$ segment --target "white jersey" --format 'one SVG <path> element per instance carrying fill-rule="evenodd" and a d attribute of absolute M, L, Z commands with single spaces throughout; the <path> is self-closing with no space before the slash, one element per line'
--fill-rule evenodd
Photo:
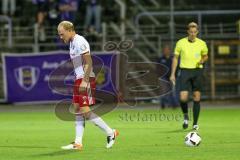
<path fill-rule="evenodd" d="M 83 78 L 84 76 L 84 70 L 83 66 L 84 64 L 82 56 L 84 53 L 89 52 L 90 54 L 90 48 L 89 44 L 85 38 L 77 34 L 76 33 L 71 42 L 70 40 L 70 57 L 73 63 L 74 70 L 76 78 L 77 79 Z M 91 71 L 90 76 L 91 77 L 95 77 L 95 75 L 93 71 Z"/>

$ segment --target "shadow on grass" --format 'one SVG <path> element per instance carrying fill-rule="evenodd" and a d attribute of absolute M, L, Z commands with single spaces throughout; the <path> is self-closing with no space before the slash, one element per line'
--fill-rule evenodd
<path fill-rule="evenodd" d="M 22 149 L 20 148 L 25 149 L 32 149 L 36 148 L 37 149 L 48 148 L 50 147 L 40 146 L 19 146 L 21 145 L 13 146 L 14 145 L 10 146 L 11 145 L 7 146 L 8 145 L 1 146 L 0 144 L 0 148 L 17 148 Z"/>
<path fill-rule="evenodd" d="M 164 133 L 178 133 L 182 132 L 183 133 L 193 131 L 192 129 L 184 129 L 186 130 L 182 129 L 176 129 L 176 130 L 162 131 Z"/>
<path fill-rule="evenodd" d="M 32 155 L 29 157 L 38 157 L 57 156 L 68 154 L 79 152 L 81 151 L 75 150 L 70 150 L 72 151 L 66 150 L 59 150 L 57 151 L 53 151 L 53 152 L 38 154 Z M 1 148 L 18 149 L 48 149 L 52 147 L 40 146 L 19 146 L 21 145 L 17 146 L 12 146 L 14 145 L 10 146 L 11 145 L 7 146 L 8 145 L 1 146 L 0 144 L 0 150 Z"/>
<path fill-rule="evenodd" d="M 45 153 L 34 155 L 31 156 L 33 157 L 42 157 L 53 156 L 57 156 L 69 154 L 80 152 L 79 150 L 57 150 L 59 151 L 48 152 L 50 153 Z"/>

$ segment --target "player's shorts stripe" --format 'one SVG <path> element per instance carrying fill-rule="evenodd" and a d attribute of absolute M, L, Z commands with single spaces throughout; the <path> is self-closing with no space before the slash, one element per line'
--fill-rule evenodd
<path fill-rule="evenodd" d="M 92 96 L 91 89 L 90 83 L 87 88 L 87 91 L 89 104 L 93 104 Z"/>

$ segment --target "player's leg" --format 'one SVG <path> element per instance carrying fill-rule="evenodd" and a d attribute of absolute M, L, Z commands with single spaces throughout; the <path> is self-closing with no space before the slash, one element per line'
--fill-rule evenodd
<path fill-rule="evenodd" d="M 75 114 L 75 140 L 71 144 L 64 146 L 62 146 L 62 149 L 69 150 L 73 149 L 77 149 L 81 150 L 82 148 L 82 141 L 85 125 L 85 120 L 82 114 L 80 114 L 80 104 L 81 96 L 79 94 L 79 86 L 81 82 L 81 80 L 79 79 L 77 80 L 75 80 L 73 88 L 73 103 Z"/>
<path fill-rule="evenodd" d="M 180 104 L 183 114 L 184 117 L 183 128 L 184 129 L 188 128 L 188 123 L 189 119 L 188 112 L 188 93 L 189 95 L 188 91 L 181 91 L 180 94 Z"/>
<path fill-rule="evenodd" d="M 193 129 L 197 130 L 198 128 L 199 130 L 198 122 L 200 111 L 200 106 L 201 94 L 201 90 L 203 78 L 203 70 L 201 69 L 197 69 L 194 74 L 195 74 L 193 81 L 193 89 L 192 87 L 193 91 Z"/>
<path fill-rule="evenodd" d="M 105 135 L 110 135 L 114 132 L 113 131 L 103 120 L 103 119 L 91 111 L 89 106 L 83 106 L 85 107 L 80 107 L 80 114 L 81 112 L 84 116 L 86 120 L 88 120 L 97 126 L 107 134 Z"/>
<path fill-rule="evenodd" d="M 75 138 L 74 142 L 70 143 L 69 145 L 63 146 L 62 145 L 62 149 L 67 150 L 81 150 L 82 148 L 82 141 L 85 125 L 85 120 L 83 115 L 81 113 L 80 115 L 79 104 L 77 103 L 73 103 L 75 111 L 76 118 L 75 125 Z"/>
<path fill-rule="evenodd" d="M 8 13 L 8 0 L 2 0 L 2 13 L 5 15 L 9 14 Z"/>
<path fill-rule="evenodd" d="M 79 108 L 80 108 L 78 103 L 74 103 L 74 105 L 76 116 L 76 127 L 75 142 L 77 144 L 81 144 L 82 146 L 82 142 L 85 126 L 85 119 L 83 115 L 81 113 Z"/>
<path fill-rule="evenodd" d="M 180 94 L 179 96 L 180 104 L 183 114 L 184 117 L 183 128 L 184 129 L 188 128 L 188 123 L 189 119 L 188 112 L 188 98 L 189 94 L 190 80 L 191 74 L 189 70 L 181 69 L 181 71 L 179 79 L 180 85 L 179 83 L 180 89 Z"/>
<path fill-rule="evenodd" d="M 194 91 L 193 94 L 193 129 L 198 130 L 199 128 L 198 124 L 198 120 L 200 112 L 200 102 L 201 92 L 198 91 Z"/>
<path fill-rule="evenodd" d="M 82 98 L 79 93 L 79 87 L 81 83 L 81 80 L 79 79 L 75 81 L 73 93 L 73 104 L 75 111 L 76 118 L 75 125 L 75 144 L 80 144 L 78 145 L 82 146 L 82 141 L 84 132 L 85 124 L 85 120 L 84 116 L 81 112 L 81 103 L 79 102 L 82 102 Z"/>
<path fill-rule="evenodd" d="M 107 125 L 103 119 L 93 112 L 91 110 L 89 106 L 94 105 L 96 101 L 95 100 L 95 91 L 96 85 L 95 78 L 91 77 L 93 78 L 90 78 L 90 86 L 85 92 L 80 94 L 80 98 L 81 97 L 79 101 L 80 107 L 80 113 L 84 115 L 85 119 L 89 120 L 90 121 L 97 126 L 106 133 L 107 137 L 107 146 L 105 147 L 110 148 L 114 143 L 115 139 L 118 134 L 118 132 Z"/>
<path fill-rule="evenodd" d="M 163 96 L 162 96 L 160 100 L 160 104 L 162 109 L 165 109 L 167 100 L 166 99 L 166 95 L 165 95 Z"/>
<path fill-rule="evenodd" d="M 16 9 L 16 0 L 11 0 L 10 3 L 10 12 L 11 16 L 14 16 Z"/>
<path fill-rule="evenodd" d="M 172 108 L 175 108 L 179 105 L 176 97 L 176 91 L 173 91 L 173 92 L 169 94 L 169 103 Z"/>
<path fill-rule="evenodd" d="M 107 135 L 111 135 L 113 132 L 113 131 L 99 116 L 92 112 L 89 106 L 94 105 L 95 103 L 95 91 L 96 85 L 95 78 L 92 77 L 88 80 L 90 80 L 89 86 L 85 91 L 80 93 L 79 98 L 80 112 L 85 118 L 86 119 L 90 121 L 103 130 Z"/>
<path fill-rule="evenodd" d="M 115 142 L 115 140 L 118 135 L 119 134 L 117 130 L 110 128 L 108 124 L 100 117 L 98 115 L 91 111 L 89 106 L 83 106 L 85 107 L 80 107 L 80 112 L 85 118 L 86 119 L 90 121 L 97 126 L 103 131 L 104 131 L 107 136 L 107 143 L 106 148 L 111 148 Z"/>
<path fill-rule="evenodd" d="M 84 28 L 85 30 L 89 30 L 91 25 L 91 21 L 93 17 L 92 8 L 90 5 L 88 5 L 86 11 L 85 21 Z"/>
<path fill-rule="evenodd" d="M 97 126 L 102 130 L 104 131 L 107 136 L 107 141 L 106 148 L 111 148 L 115 142 L 115 140 L 118 135 L 119 134 L 117 130 L 110 128 L 109 126 L 103 119 L 93 112 L 90 112 L 89 116 L 89 120 Z"/>
<path fill-rule="evenodd" d="M 100 5 L 96 5 L 94 9 L 94 17 L 95 23 L 94 21 L 95 29 L 98 33 L 98 35 L 101 31 L 101 6 Z"/>

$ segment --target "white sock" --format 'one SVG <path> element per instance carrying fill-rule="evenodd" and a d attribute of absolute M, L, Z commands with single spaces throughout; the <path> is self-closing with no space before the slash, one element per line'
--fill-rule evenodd
<path fill-rule="evenodd" d="M 89 118 L 90 121 L 92 122 L 105 132 L 108 136 L 111 136 L 113 134 L 113 130 L 103 121 L 104 120 L 95 114 L 96 113 L 91 112 L 91 114 Z"/>
<path fill-rule="evenodd" d="M 83 116 L 79 115 L 77 115 L 76 118 L 76 132 L 75 143 L 80 144 L 82 144 L 82 140 L 85 126 L 85 120 Z"/>

